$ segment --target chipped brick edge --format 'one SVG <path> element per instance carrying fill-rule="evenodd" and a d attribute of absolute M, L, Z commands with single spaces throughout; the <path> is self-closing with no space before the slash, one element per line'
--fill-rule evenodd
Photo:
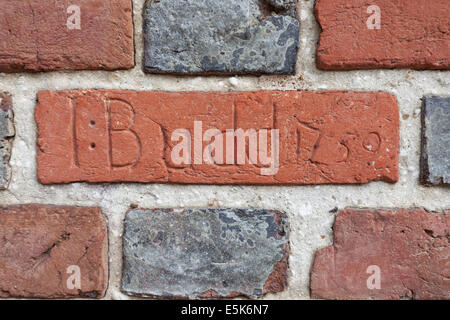
<path fill-rule="evenodd" d="M 450 213 L 450 208 L 445 208 L 438 210 L 430 210 L 424 207 L 416 207 L 408 207 L 404 208 L 398 207 L 394 207 L 390 208 L 386 207 L 379 207 L 375 208 L 371 207 L 346 207 L 342 209 L 337 208 L 337 207 L 329 212 L 334 214 L 334 221 L 331 229 L 333 233 L 332 237 L 332 242 L 330 245 L 320 248 L 316 249 L 313 258 L 309 273 L 309 282 L 308 287 L 309 291 L 310 299 L 321 300 L 343 300 L 341 299 L 331 299 L 328 297 L 324 297 L 313 293 L 312 284 L 312 278 L 313 272 L 316 268 L 316 263 L 320 260 L 327 260 L 323 257 L 333 254 L 336 242 L 336 234 L 334 233 L 336 221 L 340 214 L 345 211 L 356 211 L 379 210 L 394 211 L 403 210 L 422 210 L 430 214 L 443 214 L 449 211 Z"/>

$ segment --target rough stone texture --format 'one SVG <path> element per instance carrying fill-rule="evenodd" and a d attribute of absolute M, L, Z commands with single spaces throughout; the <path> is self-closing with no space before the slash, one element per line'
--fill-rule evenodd
<path fill-rule="evenodd" d="M 376 0 L 317 0 L 315 10 L 318 21 L 322 28 L 319 46 L 317 50 L 317 64 L 320 69 L 331 70 L 371 69 L 386 68 L 441 69 L 446 70 L 450 69 L 450 27 L 449 6 L 448 0 Z M 374 22 L 371 18 L 374 12 L 368 14 L 368 8 L 373 5 L 377 5 L 381 11 L 381 22 L 380 29 L 368 29 L 367 21 Z"/>
<path fill-rule="evenodd" d="M 125 222 L 125 230 L 123 243 L 124 259 L 122 290 L 127 294 L 169 298 L 214 298 L 243 296 L 252 297 L 259 297 L 266 293 L 276 293 L 284 290 L 287 284 L 287 275 L 289 250 L 287 216 L 279 211 L 246 209 L 155 209 L 149 210 L 137 209 L 128 211 Z"/>
<path fill-rule="evenodd" d="M 102 69 L 106 70 L 127 69 L 134 67 L 132 4 L 131 0 L 113 0 L 109 1 L 97 0 L 55 0 L 51 1 L 31 0 L 15 1 L 1 0 L 0 23 L 0 72 L 6 72 L 67 70 Z M 68 29 L 68 21 L 70 26 L 76 25 L 73 14 L 69 7 L 75 5 L 80 8 L 80 29 Z"/>
<path fill-rule="evenodd" d="M 45 184 L 82 181 L 95 182 L 158 182 L 224 184 L 309 184 L 364 183 L 375 180 L 395 182 L 398 176 L 398 110 L 395 98 L 386 93 L 269 91 L 226 93 L 183 92 L 179 93 L 119 91 L 81 91 L 40 92 L 35 116 L 38 127 L 38 180 Z M 202 121 L 202 132 L 214 128 L 223 133 L 228 130 L 268 129 L 279 128 L 279 169 L 274 156 L 272 175 L 263 175 L 263 168 L 269 169 L 270 165 L 262 161 L 260 154 L 255 164 L 250 164 L 248 159 L 251 149 L 261 151 L 261 139 L 253 149 L 250 142 L 246 141 L 246 164 L 238 164 L 236 157 L 231 165 L 225 162 L 228 153 L 239 157 L 239 138 L 234 144 L 237 149 L 227 146 L 227 135 L 223 134 L 223 165 L 219 161 L 209 165 L 200 157 L 201 163 L 194 163 L 196 147 L 194 121 Z M 173 155 L 181 138 L 174 139 L 174 132 L 180 129 L 189 130 L 192 156 L 191 164 L 174 162 Z M 205 155 L 210 142 L 207 138 L 200 147 L 200 152 Z M 271 132 L 267 137 L 267 150 L 272 150 Z"/>
<path fill-rule="evenodd" d="M 421 130 L 420 113 L 423 97 L 427 95 L 448 96 L 450 84 L 450 71 L 419 71 L 404 69 L 391 70 L 325 71 L 317 70 L 315 58 L 320 29 L 314 16 L 314 0 L 299 0 L 299 15 L 302 26 L 296 76 L 182 77 L 143 73 L 143 20 L 144 0 L 133 0 L 137 66 L 130 71 L 102 72 L 97 71 L 6 74 L 0 73 L 1 90 L 11 93 L 14 99 L 16 133 L 10 162 L 13 173 L 10 185 L 7 191 L 0 192 L 0 204 L 13 204 L 33 202 L 85 206 L 99 205 L 108 218 L 110 253 L 110 280 L 105 299 L 131 299 L 120 292 L 122 268 L 122 237 L 124 216 L 132 203 L 142 208 L 170 208 L 174 207 L 197 208 L 209 207 L 260 208 L 281 210 L 289 216 L 291 253 L 289 259 L 289 285 L 282 293 L 266 295 L 267 299 L 310 299 L 310 271 L 315 251 L 332 243 L 334 213 L 328 212 L 334 208 L 357 207 L 425 207 L 430 210 L 439 210 L 450 207 L 449 189 L 445 187 L 426 188 L 419 185 L 420 135 Z M 385 91 L 397 96 L 400 115 L 399 178 L 397 184 L 373 183 L 361 185 L 279 186 L 192 185 L 164 184 L 94 184 L 78 183 L 50 186 L 40 184 L 36 178 L 36 125 L 34 119 L 37 92 L 44 90 L 71 90 L 75 88 L 90 88 L 171 91 L 223 91 L 292 90 L 328 90 Z"/>
<path fill-rule="evenodd" d="M 11 176 L 11 170 L 9 164 L 10 157 L 11 153 L 12 144 L 12 140 L 15 134 L 13 117 L 12 102 L 11 98 L 9 94 L 0 92 L 0 190 L 7 189 Z"/>
<path fill-rule="evenodd" d="M 396 210 L 374 209 L 347 209 L 340 212 L 334 225 L 334 245 L 320 250 L 316 254 L 311 274 L 311 294 L 313 298 L 338 299 L 450 299 L 450 211 L 443 214 L 434 214 L 422 209 L 400 209 Z M 378 266 L 380 270 L 380 289 L 368 289 L 367 281 L 374 271 L 367 272 L 368 266 Z"/>
<path fill-rule="evenodd" d="M 146 4 L 144 22 L 145 47 L 144 70 L 151 73 L 201 74 L 295 74 L 295 68 L 299 43 L 300 24 L 296 17 L 296 0 L 149 0 Z"/>
<path fill-rule="evenodd" d="M 450 98 L 428 96 L 424 98 L 422 112 L 422 147 L 421 170 L 421 179 L 422 183 L 429 185 L 450 184 Z"/>
<path fill-rule="evenodd" d="M 108 264 L 107 259 L 108 249 L 106 224 L 103 216 L 99 208 L 36 205 L 0 206 L 0 297 L 9 298 L 15 297 L 34 298 L 99 298 L 103 296 L 107 288 L 108 276 Z M 67 281 L 73 272 L 67 269 L 70 265 L 80 267 L 81 285 L 80 290 L 68 288 Z"/>

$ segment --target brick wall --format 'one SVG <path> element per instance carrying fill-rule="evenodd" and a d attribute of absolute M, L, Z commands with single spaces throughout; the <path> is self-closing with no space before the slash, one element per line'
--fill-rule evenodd
<path fill-rule="evenodd" d="M 447 1 L 340 0 L 154 1 L 132 0 L 14 1 L 0 1 L 0 275 L 0 297 L 133 299 L 142 297 L 185 298 L 210 298 L 237 297 L 285 299 L 449 299 L 450 169 L 449 113 L 450 9 Z"/>

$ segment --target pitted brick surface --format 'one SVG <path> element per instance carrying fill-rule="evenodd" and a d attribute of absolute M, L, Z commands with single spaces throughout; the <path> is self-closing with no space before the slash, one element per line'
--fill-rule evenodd
<path fill-rule="evenodd" d="M 108 252 L 107 233 L 105 221 L 99 208 L 86 208 L 65 206 L 25 205 L 0 207 L 0 298 L 100 298 L 105 294 L 108 280 L 108 263 L 107 256 Z M 80 287 L 73 287 L 67 284 L 78 285 L 72 276 L 77 276 L 75 267 L 79 268 Z"/>
<path fill-rule="evenodd" d="M 317 0 L 315 10 L 317 19 L 322 29 L 317 54 L 317 64 L 320 69 L 331 70 L 371 69 L 384 68 L 441 69 L 446 70 L 450 69 L 450 27 L 449 6 L 448 0 L 342 0 Z"/>
<path fill-rule="evenodd" d="M 0 72 L 40 71 L 101 69 L 105 70 L 128 69 L 134 66 L 132 6 L 131 0 L 76 0 L 72 1 L 60 0 L 47 1 L 35 0 L 12 1 L 1 0 L 0 23 Z"/>
<path fill-rule="evenodd" d="M 317 251 L 311 274 L 311 298 L 340 299 L 450 299 L 450 211 L 443 214 L 431 213 L 421 209 L 399 209 L 395 210 L 379 209 L 346 209 L 339 212 L 334 225 L 334 245 Z"/>

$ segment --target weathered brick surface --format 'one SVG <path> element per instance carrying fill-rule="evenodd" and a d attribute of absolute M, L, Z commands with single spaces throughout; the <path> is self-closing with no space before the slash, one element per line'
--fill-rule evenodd
<path fill-rule="evenodd" d="M 334 245 L 317 251 L 311 274 L 311 294 L 313 298 L 338 299 L 450 299 L 450 211 L 443 214 L 430 213 L 422 209 L 377 210 L 373 209 L 348 209 L 340 211 L 334 226 Z M 380 285 L 378 290 L 373 276 L 377 276 L 374 267 L 379 269 Z"/>
<path fill-rule="evenodd" d="M 147 2 L 144 15 L 144 30 L 145 50 L 144 67 L 145 71 L 153 73 L 206 74 L 294 74 L 299 43 L 300 27 L 296 10 L 297 0 L 235 0 L 231 1 L 213 0 L 152 0 Z"/>
<path fill-rule="evenodd" d="M 134 63 L 132 8 L 132 0 L 76 0 L 72 1 L 60 0 L 49 1 L 33 0 L 13 1 L 1 0 L 0 23 L 0 72 L 39 71 L 46 71 L 62 69 L 78 70 L 87 69 L 103 69 L 108 70 L 132 68 Z M 78 12 L 70 6 L 79 6 L 80 12 L 78 21 Z"/>
<path fill-rule="evenodd" d="M 316 16 L 322 28 L 317 55 L 317 64 L 320 69 L 335 70 L 384 68 L 450 69 L 450 31 L 449 4 L 448 0 L 376 0 L 317 0 L 315 10 Z M 375 17 L 377 9 L 373 5 L 378 6 L 381 20 L 380 28 L 377 29 Z"/>
<path fill-rule="evenodd" d="M 387 93 L 270 91 L 223 93 L 182 92 L 178 93 L 118 91 L 69 91 L 51 92 L 45 91 L 38 94 L 39 103 L 35 115 L 38 127 L 37 154 L 39 182 L 46 184 L 82 181 L 95 182 L 158 182 L 224 184 L 302 184 L 365 183 L 373 180 L 398 181 L 398 108 L 395 98 Z M 253 141 L 228 137 L 226 130 L 253 129 L 260 134 Z M 212 137 L 201 142 L 205 130 L 213 128 L 217 153 L 211 151 Z M 179 148 L 182 142 L 191 146 L 191 152 L 181 153 Z M 185 129 L 189 136 L 180 137 L 175 134 L 180 129 Z M 188 157 L 182 161 L 174 161 L 174 155 Z M 201 127 L 196 129 L 194 121 L 201 122 Z M 264 142 L 262 129 L 268 129 Z M 277 132 L 271 129 L 278 129 L 279 140 L 276 144 Z M 223 145 L 223 156 L 217 151 Z M 210 153 L 216 158 L 206 157 Z"/>
<path fill-rule="evenodd" d="M 9 94 L 0 92 L 0 190 L 7 188 L 11 177 L 11 170 L 9 164 L 11 153 L 12 140 L 15 134 L 13 118 L 12 102 L 11 98 Z"/>
<path fill-rule="evenodd" d="M 421 179 L 422 183 L 429 185 L 450 184 L 450 98 L 438 97 L 429 96 L 424 98 L 422 110 L 422 147 L 421 170 Z"/>
<path fill-rule="evenodd" d="M 286 288 L 289 250 L 287 216 L 279 211 L 226 209 L 156 209 L 150 210 L 138 209 L 127 212 L 123 242 L 124 258 L 122 289 L 127 294 L 169 298 L 212 298 L 246 296 L 251 297 L 259 297 L 266 293 L 273 293 L 282 291 Z"/>
<path fill-rule="evenodd" d="M 92 298 L 102 297 L 106 291 L 108 278 L 107 251 L 107 233 L 104 218 L 99 208 L 60 207 L 56 206 L 34 205 L 21 205 L 17 206 L 0 207 L 0 297 L 7 298 L 15 297 L 36 298 L 71 298 L 75 297 Z M 79 266 L 81 285 L 80 289 L 67 286 L 68 281 L 74 283 L 70 277 L 75 274 L 70 266 Z"/>

